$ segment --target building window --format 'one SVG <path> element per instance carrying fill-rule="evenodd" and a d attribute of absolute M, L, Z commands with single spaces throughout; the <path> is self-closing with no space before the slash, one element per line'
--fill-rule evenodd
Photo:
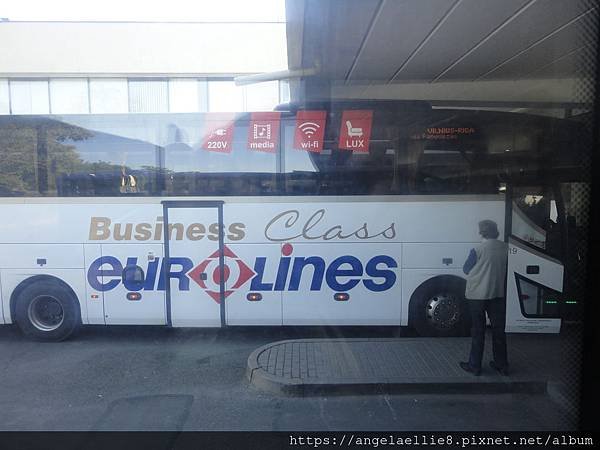
<path fill-rule="evenodd" d="M 279 85 L 277 81 L 272 81 L 260 83 L 252 84 L 245 86 L 245 111 L 273 111 L 275 107 L 279 104 Z"/>
<path fill-rule="evenodd" d="M 77 79 L 62 79 L 51 79 L 49 84 L 50 90 L 50 109 L 53 114 L 80 114 L 89 113 L 88 82 L 87 78 Z"/>
<path fill-rule="evenodd" d="M 48 80 L 10 80 L 10 90 L 11 108 L 12 114 L 50 114 Z"/>
<path fill-rule="evenodd" d="M 0 79 L 0 115 L 5 115 L 10 114 L 10 106 L 9 85 L 7 79 Z"/>
<path fill-rule="evenodd" d="M 129 79 L 129 112 L 136 113 L 163 113 L 169 111 L 169 92 L 167 80 Z"/>
<path fill-rule="evenodd" d="M 126 113 L 129 111 L 128 88 L 128 83 L 126 78 L 102 78 L 98 79 L 90 79 L 89 83 L 90 91 L 90 110 L 93 114 L 116 113 Z"/>
<path fill-rule="evenodd" d="M 244 102 L 243 87 L 237 87 L 233 81 L 222 81 L 208 81 L 208 97 L 209 111 L 214 112 L 237 112 L 244 111 Z"/>
<path fill-rule="evenodd" d="M 188 78 L 174 78 L 169 80 L 169 112 L 179 113 L 196 112 L 206 111 L 206 87 L 204 81 Z"/>
<path fill-rule="evenodd" d="M 289 81 L 283 80 L 279 82 L 279 102 L 282 103 L 289 103 L 290 101 L 290 85 Z"/>

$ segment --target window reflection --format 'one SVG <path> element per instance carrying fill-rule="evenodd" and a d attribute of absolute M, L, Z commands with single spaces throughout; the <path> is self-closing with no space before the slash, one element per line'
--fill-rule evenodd
<path fill-rule="evenodd" d="M 247 113 L 228 114 L 233 131 L 229 148 L 212 151 L 202 144 L 207 132 L 215 127 L 215 113 L 66 115 L 62 116 L 0 116 L 0 194 L 4 196 L 225 196 L 263 195 L 387 195 L 410 194 L 496 194 L 508 180 L 523 182 L 552 177 L 557 170 L 566 179 L 576 173 L 579 160 L 574 150 L 566 160 L 563 152 L 560 160 L 556 159 L 564 142 L 581 133 L 580 124 L 574 121 L 501 113 L 431 109 L 422 103 L 389 105 L 370 104 L 373 111 L 373 123 L 368 154 L 338 149 L 342 110 L 352 104 L 320 107 L 328 110 L 322 151 L 318 153 L 293 148 L 297 117 L 294 111 L 282 111 L 278 146 L 273 153 L 248 149 L 248 138 L 251 115 Z"/>

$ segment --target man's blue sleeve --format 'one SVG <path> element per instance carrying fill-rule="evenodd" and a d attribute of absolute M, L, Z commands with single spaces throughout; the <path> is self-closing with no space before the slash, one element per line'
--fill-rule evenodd
<path fill-rule="evenodd" d="M 474 249 L 471 249 L 467 259 L 464 264 L 463 267 L 463 271 L 467 276 L 469 273 L 475 265 L 477 261 L 477 255 Z"/>

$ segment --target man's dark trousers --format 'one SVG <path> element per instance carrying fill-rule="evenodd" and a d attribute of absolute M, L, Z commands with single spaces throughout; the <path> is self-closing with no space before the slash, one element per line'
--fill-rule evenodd
<path fill-rule="evenodd" d="M 491 323 L 492 331 L 493 358 L 496 365 L 503 369 L 508 367 L 506 337 L 505 331 L 506 311 L 506 302 L 504 298 L 494 298 L 486 300 L 468 300 L 472 324 L 471 331 L 472 341 L 469 364 L 473 369 L 477 370 L 481 369 L 485 338 L 486 314 L 486 310 Z"/>

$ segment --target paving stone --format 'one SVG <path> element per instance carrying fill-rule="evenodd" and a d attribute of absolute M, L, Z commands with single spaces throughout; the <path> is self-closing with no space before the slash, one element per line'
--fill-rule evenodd
<path fill-rule="evenodd" d="M 471 338 L 330 339 L 303 339 L 275 342 L 257 349 L 248 359 L 248 378 L 257 387 L 274 391 L 298 394 L 308 394 L 312 392 L 334 392 L 355 387 L 370 389 L 415 392 L 419 389 L 454 392 L 476 388 L 478 392 L 510 392 L 545 391 L 551 365 L 544 364 L 544 352 L 540 350 L 539 342 L 535 345 L 511 345 L 509 336 L 509 348 L 511 376 L 502 377 L 486 365 L 491 358 L 491 336 L 487 336 L 482 377 L 476 377 L 460 369 L 458 362 L 468 359 Z"/>

